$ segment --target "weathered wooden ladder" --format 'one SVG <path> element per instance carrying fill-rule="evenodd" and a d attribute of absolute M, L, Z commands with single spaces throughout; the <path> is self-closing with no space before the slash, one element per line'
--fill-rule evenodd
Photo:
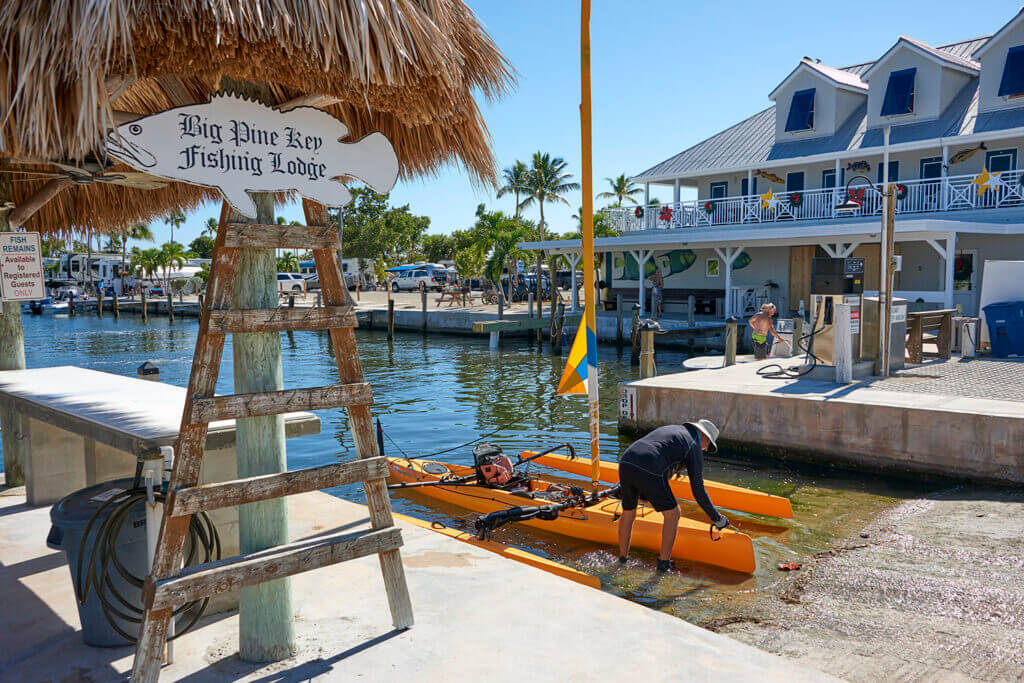
<path fill-rule="evenodd" d="M 363 377 L 354 334 L 355 318 L 336 256 L 341 241 L 337 230 L 329 227 L 324 205 L 303 201 L 308 226 L 262 225 L 230 222 L 232 215 L 227 206 L 222 212 L 199 329 L 173 469 L 152 571 L 143 593 L 145 609 L 134 662 L 133 681 L 154 681 L 158 679 L 173 608 L 183 603 L 359 557 L 378 553 L 394 627 L 407 629 L 414 621 L 399 550 L 403 542 L 398 528 L 394 526 L 385 480 L 388 472 L 385 459 L 379 456 L 370 413 L 372 394 Z M 202 511 L 239 505 L 363 481 L 372 525 L 369 530 L 324 536 L 180 570 L 191 515 Z M 199 486 L 198 482 L 209 422 L 346 406 L 360 460 Z M 341 383 L 323 387 L 214 397 L 226 333 L 329 329 Z M 231 308 L 234 282 L 241 250 L 247 247 L 312 249 L 324 299 L 323 308 L 240 310 Z"/>

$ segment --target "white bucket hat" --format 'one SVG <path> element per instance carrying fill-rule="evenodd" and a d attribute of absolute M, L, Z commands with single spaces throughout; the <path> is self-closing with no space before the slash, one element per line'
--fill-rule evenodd
<path fill-rule="evenodd" d="M 705 419 L 700 419 L 695 422 L 688 422 L 683 424 L 692 426 L 708 438 L 711 446 L 709 450 L 710 453 L 717 453 L 717 439 L 720 433 L 716 425 L 709 420 Z"/>

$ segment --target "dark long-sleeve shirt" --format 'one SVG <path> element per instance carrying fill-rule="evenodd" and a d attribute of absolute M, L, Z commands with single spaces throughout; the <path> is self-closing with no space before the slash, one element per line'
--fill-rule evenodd
<path fill-rule="evenodd" d="M 665 477 L 667 483 L 668 478 L 677 474 L 685 467 L 694 499 L 709 517 L 713 521 L 717 522 L 721 516 L 710 500 L 705 488 L 703 478 L 703 453 L 701 447 L 700 433 L 694 427 L 687 425 L 667 425 L 654 430 L 629 446 L 620 458 L 620 463 L 627 462 L 638 468 L 653 474 Z"/>

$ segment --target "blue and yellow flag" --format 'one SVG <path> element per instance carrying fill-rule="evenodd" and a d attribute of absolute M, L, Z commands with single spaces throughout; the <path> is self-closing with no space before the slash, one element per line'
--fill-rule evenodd
<path fill-rule="evenodd" d="M 588 394 L 588 366 L 596 364 L 596 336 L 583 320 L 579 326 L 564 369 L 557 391 L 558 395 Z"/>

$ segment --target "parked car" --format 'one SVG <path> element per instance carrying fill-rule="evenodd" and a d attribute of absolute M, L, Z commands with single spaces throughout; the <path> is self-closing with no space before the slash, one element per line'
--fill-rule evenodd
<path fill-rule="evenodd" d="M 278 292 L 303 293 L 306 291 L 306 278 L 300 273 L 278 273 L 277 277 L 278 283 Z"/>
<path fill-rule="evenodd" d="M 447 280 L 446 276 L 441 272 L 435 271 L 432 273 L 425 269 L 420 269 L 408 270 L 398 273 L 392 281 L 392 290 L 396 292 L 401 291 L 413 291 L 419 289 L 421 281 L 426 288 L 437 291 L 441 291 Z"/>

